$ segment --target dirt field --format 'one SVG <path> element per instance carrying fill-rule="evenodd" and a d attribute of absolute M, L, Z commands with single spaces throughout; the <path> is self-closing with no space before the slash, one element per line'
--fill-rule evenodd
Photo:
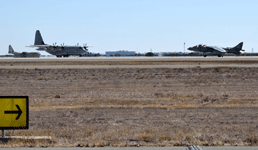
<path fill-rule="evenodd" d="M 17 146 L 118 146 L 164 146 L 197 144 L 202 145 L 258 145 L 258 85 L 257 78 L 258 68 L 189 68 L 185 69 L 26 69 L 16 70 L 0 69 L 0 90 L 2 96 L 29 96 L 30 102 L 30 130 L 7 131 L 6 135 L 46 135 L 54 137 L 51 141 L 11 141 L 5 144 L 0 144 L 0 147 Z"/>

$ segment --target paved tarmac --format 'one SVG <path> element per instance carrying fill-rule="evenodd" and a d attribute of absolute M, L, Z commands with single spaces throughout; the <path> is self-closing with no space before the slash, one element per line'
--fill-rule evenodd
<path fill-rule="evenodd" d="M 105 147 L 101 148 L 44 148 L 44 150 L 79 150 L 83 149 L 98 150 L 186 150 L 187 147 Z M 258 147 L 228 147 L 224 146 L 226 147 L 202 147 L 206 150 L 257 150 L 258 148 Z M 1 148 L 1 150 L 35 150 L 42 150 L 42 148 Z"/>
<path fill-rule="evenodd" d="M 232 56 L 218 57 L 214 56 L 206 57 L 197 56 L 193 57 L 185 56 L 187 57 L 78 57 L 58 58 L 54 57 L 40 58 L 0 58 L 0 62 L 2 61 L 6 62 L 23 61 L 215 61 L 224 60 L 222 61 L 229 60 L 258 60 L 258 56 Z"/>
<path fill-rule="evenodd" d="M 188 57 L 80 57 L 58 58 L 54 57 L 46 58 L 0 58 L 0 62 L 15 62 L 19 61 L 20 62 L 24 61 L 28 62 L 33 61 L 31 62 L 50 61 L 236 61 L 234 60 L 243 61 L 248 60 L 257 61 L 258 57 L 256 56 L 238 56 L 216 57 L 192 57 L 186 56 Z M 233 64 L 229 65 L 214 65 L 210 64 L 212 65 L 58 65 L 46 66 L 42 65 L 36 66 L 37 65 L 25 66 L 0 66 L 0 69 L 36 69 L 34 68 L 43 69 L 70 69 L 74 68 L 83 69 L 88 69 L 99 68 L 103 69 L 114 68 L 191 68 L 199 66 L 202 68 L 213 67 L 258 67 L 258 64 L 240 65 Z"/>
<path fill-rule="evenodd" d="M 238 67 L 258 67 L 258 64 L 252 64 L 250 65 L 54 65 L 46 66 L 42 65 L 24 66 L 0 66 L 0 69 L 36 69 L 34 68 L 41 69 L 101 69 L 118 68 L 192 68 L 197 67 L 206 68 L 225 67 L 233 67 L 231 68 Z"/>

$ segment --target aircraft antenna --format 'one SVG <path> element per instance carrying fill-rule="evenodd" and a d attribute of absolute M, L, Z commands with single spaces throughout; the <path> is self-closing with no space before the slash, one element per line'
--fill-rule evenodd
<path fill-rule="evenodd" d="M 185 54 L 185 41 L 184 43 L 184 56 Z"/>

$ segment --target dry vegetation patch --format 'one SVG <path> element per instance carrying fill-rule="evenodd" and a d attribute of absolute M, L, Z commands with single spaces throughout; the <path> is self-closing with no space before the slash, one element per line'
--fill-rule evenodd
<path fill-rule="evenodd" d="M 103 146 L 175 146 L 195 144 L 204 145 L 257 145 L 258 95 L 257 68 L 179 68 L 177 69 L 34 69 L 0 69 L 0 91 L 2 96 L 29 96 L 30 102 L 30 129 L 26 131 L 7 131 L 7 135 L 44 135 L 53 137 L 53 141 L 37 141 L 33 143 L 28 141 L 0 144 L 1 147 L 34 146 L 38 147 L 45 146 L 82 146 L 86 147 Z"/>

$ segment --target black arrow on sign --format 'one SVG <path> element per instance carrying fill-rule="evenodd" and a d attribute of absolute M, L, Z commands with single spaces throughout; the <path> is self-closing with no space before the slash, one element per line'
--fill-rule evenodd
<path fill-rule="evenodd" d="M 4 111 L 5 114 L 18 114 L 18 117 L 17 115 L 16 120 L 18 120 L 22 113 L 21 109 L 20 109 L 19 105 L 16 105 L 16 106 L 18 110 L 19 111 Z"/>

